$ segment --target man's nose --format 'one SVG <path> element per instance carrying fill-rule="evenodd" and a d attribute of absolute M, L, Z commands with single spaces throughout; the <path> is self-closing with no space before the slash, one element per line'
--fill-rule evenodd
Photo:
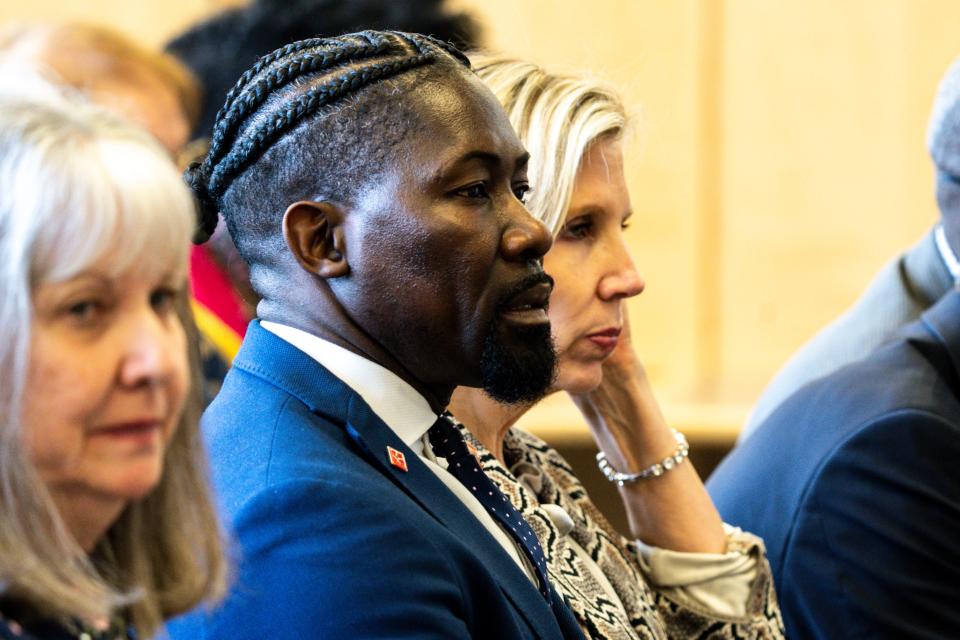
<path fill-rule="evenodd" d="M 503 234 L 501 244 L 503 254 L 507 260 L 519 261 L 540 260 L 549 250 L 552 245 L 552 236 L 546 226 L 521 206 L 514 215 L 510 225 Z"/>

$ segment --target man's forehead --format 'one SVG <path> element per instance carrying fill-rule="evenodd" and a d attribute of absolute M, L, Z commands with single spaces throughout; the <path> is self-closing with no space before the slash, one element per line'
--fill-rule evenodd
<path fill-rule="evenodd" d="M 429 152 L 443 162 L 447 163 L 468 155 L 473 158 L 491 160 L 498 159 L 512 163 L 524 160 L 526 152 L 511 126 L 506 114 L 494 96 L 474 76 L 463 73 L 444 81 L 430 81 L 422 83 L 410 95 L 411 106 L 416 112 L 421 128 L 413 139 L 413 144 L 431 148 Z"/>
<path fill-rule="evenodd" d="M 409 87 L 409 97 L 414 107 L 423 114 L 441 118 L 455 118 L 468 111 L 483 110 L 485 106 L 483 98 L 476 85 L 468 81 L 465 73 L 444 72 L 439 74 L 424 76 L 422 80 Z"/>

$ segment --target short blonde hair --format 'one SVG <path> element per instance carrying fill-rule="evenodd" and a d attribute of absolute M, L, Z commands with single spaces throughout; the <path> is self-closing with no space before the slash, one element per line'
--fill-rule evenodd
<path fill-rule="evenodd" d="M 205 458 L 199 436 L 196 390 L 165 455 L 163 477 L 156 489 L 143 499 L 129 504 L 89 557 L 69 535 L 47 491 L 32 466 L 22 441 L 22 400 L 29 364 L 32 292 L 38 285 L 68 278 L 110 253 L 112 269 L 162 273 L 172 264 L 181 265 L 185 278 L 190 237 L 195 227 L 194 202 L 166 153 L 149 135 L 91 105 L 53 91 L 24 95 L 0 94 L 0 300 L 0 370 L 5 371 L 0 386 L 0 594 L 23 601 L 40 614 L 66 619 L 89 619 L 125 611 L 142 637 L 148 637 L 167 617 L 190 609 L 205 598 L 216 598 L 224 591 L 225 573 L 221 537 L 207 487 Z"/>
<path fill-rule="evenodd" d="M 501 102 L 516 132 L 531 156 L 528 171 L 531 190 L 527 200 L 527 208 L 556 235 L 562 228 L 573 191 L 575 179 L 583 157 L 590 145 L 601 138 L 622 136 L 627 126 L 627 115 L 623 104 L 616 90 L 591 77 L 550 73 L 534 63 L 476 52 L 469 55 L 475 72 Z"/>

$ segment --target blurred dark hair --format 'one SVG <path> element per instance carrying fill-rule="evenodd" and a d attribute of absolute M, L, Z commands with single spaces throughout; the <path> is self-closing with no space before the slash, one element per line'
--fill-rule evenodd
<path fill-rule="evenodd" d="M 218 111 L 223 104 L 226 94 L 243 72 L 261 56 L 289 43 L 307 38 L 332 36 L 369 29 L 394 30 L 426 34 L 451 43 L 463 50 L 477 46 L 480 30 L 475 18 L 465 13 L 449 13 L 444 8 L 444 0 L 406 0 L 399 2 L 392 0 L 254 0 L 244 7 L 224 11 L 196 25 L 167 43 L 166 49 L 179 58 L 197 75 L 203 85 L 204 93 L 200 117 L 192 138 L 209 137 Z"/>

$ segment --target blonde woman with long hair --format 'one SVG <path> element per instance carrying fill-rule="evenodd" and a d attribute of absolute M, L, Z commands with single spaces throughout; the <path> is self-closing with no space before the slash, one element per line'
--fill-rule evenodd
<path fill-rule="evenodd" d="M 191 381 L 185 326 L 187 255 L 195 223 L 194 204 L 167 154 L 148 135 L 93 107 L 51 89 L 11 95 L 8 86 L 0 101 L 0 368 L 4 371 L 0 389 L 0 638 L 149 638 L 167 618 L 218 597 L 224 589 L 225 571 L 220 532 L 206 485 L 204 454 L 198 436 L 198 395 Z"/>
<path fill-rule="evenodd" d="M 556 280 L 548 311 L 557 354 L 557 373 L 551 390 L 568 392 L 580 408 L 601 451 L 601 469 L 618 484 L 634 540 L 621 536 L 597 509 L 567 463 L 548 444 L 512 426 L 532 405 L 498 403 L 478 389 L 458 388 L 449 407 L 480 454 L 485 471 L 531 523 L 546 553 L 551 580 L 566 599 L 588 638 L 776 638 L 784 633 L 760 539 L 724 526 L 692 465 L 685 461 L 688 449 L 685 439 L 667 426 L 655 401 L 643 367 L 632 346 L 624 301 L 645 288 L 628 252 L 623 233 L 632 212 L 624 174 L 622 142 L 628 123 L 624 106 L 615 90 L 589 77 L 551 73 L 529 62 L 474 55 L 475 71 L 500 100 L 530 155 L 528 209 L 554 233 L 554 245 L 544 257 L 544 270 Z"/>

